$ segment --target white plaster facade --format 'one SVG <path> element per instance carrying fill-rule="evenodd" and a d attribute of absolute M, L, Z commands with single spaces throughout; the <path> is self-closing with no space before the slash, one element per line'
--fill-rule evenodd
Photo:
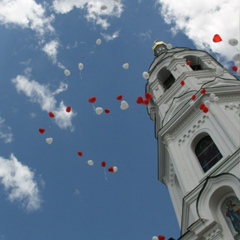
<path fill-rule="evenodd" d="M 153 96 L 148 106 L 148 112 L 155 125 L 155 133 L 158 143 L 158 178 L 168 188 L 182 234 L 181 240 L 229 240 L 240 239 L 240 235 L 234 238 L 220 210 L 222 202 L 229 196 L 235 196 L 240 200 L 240 81 L 225 69 L 210 55 L 206 52 L 184 48 L 171 48 L 155 53 L 155 58 L 149 69 L 149 77 L 145 90 Z M 209 135 L 223 157 L 205 173 L 194 151 L 197 142 L 205 135 Z M 168 89 L 163 85 L 166 79 L 174 81 Z M 199 107 L 204 103 L 209 112 L 204 113 Z M 191 65 L 198 66 L 200 70 L 193 70 Z M 185 64 L 188 60 L 192 64 Z M 196 99 L 192 100 L 194 94 Z M 203 88 L 206 93 L 202 92 Z"/>

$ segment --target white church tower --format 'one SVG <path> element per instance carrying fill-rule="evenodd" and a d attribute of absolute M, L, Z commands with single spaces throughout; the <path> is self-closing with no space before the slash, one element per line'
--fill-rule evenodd
<path fill-rule="evenodd" d="M 153 46 L 153 53 L 155 58 L 149 69 L 149 77 L 146 86 L 146 92 L 151 94 L 152 98 L 148 106 L 148 112 L 155 125 L 155 136 L 158 142 L 158 178 L 168 188 L 181 231 L 181 240 L 232 240 L 240 239 L 240 116 L 240 80 L 231 74 L 207 52 L 185 48 L 174 48 L 162 42 L 155 42 Z"/>

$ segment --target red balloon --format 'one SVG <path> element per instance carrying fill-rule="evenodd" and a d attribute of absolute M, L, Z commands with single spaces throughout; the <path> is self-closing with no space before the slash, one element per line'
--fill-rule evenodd
<path fill-rule="evenodd" d="M 209 111 L 207 107 L 206 106 L 201 110 L 205 113 L 207 113 Z"/>
<path fill-rule="evenodd" d="M 196 95 L 194 95 L 190 98 L 194 101 L 196 100 Z"/>
<path fill-rule="evenodd" d="M 238 68 L 235 66 L 233 66 L 232 69 L 235 73 L 236 72 L 238 71 Z"/>
<path fill-rule="evenodd" d="M 191 61 L 187 61 L 186 63 L 189 67 L 191 65 Z"/>
<path fill-rule="evenodd" d="M 143 104 L 144 102 L 144 101 L 142 97 L 138 97 L 137 101 L 136 99 L 137 104 Z"/>
<path fill-rule="evenodd" d="M 45 129 L 40 128 L 39 130 L 40 134 L 43 134 L 45 131 Z"/>
<path fill-rule="evenodd" d="M 79 152 L 77 153 L 79 157 L 82 157 L 83 155 L 83 153 L 81 152 Z"/>
<path fill-rule="evenodd" d="M 202 89 L 201 92 L 201 94 L 204 94 L 202 95 L 206 94 L 206 89 Z"/>
<path fill-rule="evenodd" d="M 51 112 L 49 112 L 49 116 L 50 118 L 54 118 L 56 116 Z"/>
<path fill-rule="evenodd" d="M 161 235 L 159 235 L 158 238 L 158 240 L 165 240 L 165 237 Z"/>
<path fill-rule="evenodd" d="M 202 110 L 204 110 L 202 109 L 206 107 L 204 103 L 202 103 L 199 108 Z"/>
<path fill-rule="evenodd" d="M 106 162 L 104 160 L 101 164 L 102 167 L 106 167 Z"/>
<path fill-rule="evenodd" d="M 111 167 L 107 170 L 110 172 L 114 172 L 114 171 L 113 167 Z"/>
<path fill-rule="evenodd" d="M 66 109 L 66 112 L 69 112 L 67 113 L 71 112 L 71 107 L 69 105 Z"/>
<path fill-rule="evenodd" d="M 144 100 L 144 103 L 142 103 L 146 106 L 149 104 L 150 100 L 148 99 Z"/>
<path fill-rule="evenodd" d="M 120 95 L 116 98 L 118 101 L 122 101 L 123 97 L 124 96 Z"/>
<path fill-rule="evenodd" d="M 110 111 L 109 109 L 105 109 L 104 111 L 107 115 L 108 113 L 109 115 Z"/>
<path fill-rule="evenodd" d="M 222 41 L 222 38 L 219 36 L 221 35 L 215 34 L 213 38 L 213 42 L 217 43 Z"/>
<path fill-rule="evenodd" d="M 96 97 L 93 97 L 88 100 L 89 102 L 89 103 L 93 104 L 96 100 Z"/>
<path fill-rule="evenodd" d="M 184 83 L 186 82 L 182 81 L 180 82 L 181 86 L 184 86 L 186 84 Z"/>
<path fill-rule="evenodd" d="M 153 96 L 149 93 L 146 93 L 145 96 L 147 100 L 150 100 L 152 97 Z"/>

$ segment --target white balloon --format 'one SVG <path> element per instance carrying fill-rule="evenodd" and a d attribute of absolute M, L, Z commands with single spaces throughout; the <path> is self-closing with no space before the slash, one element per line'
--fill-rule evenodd
<path fill-rule="evenodd" d="M 142 73 L 143 78 L 147 80 L 149 77 L 149 73 L 145 71 Z"/>
<path fill-rule="evenodd" d="M 82 70 L 84 67 L 85 66 L 81 63 L 79 63 L 78 66 L 79 70 Z"/>
<path fill-rule="evenodd" d="M 87 162 L 89 166 L 93 166 L 94 162 L 92 160 L 88 160 Z"/>
<path fill-rule="evenodd" d="M 50 145 L 53 141 L 53 138 L 46 138 L 46 142 Z"/>
<path fill-rule="evenodd" d="M 121 103 L 120 108 L 121 110 L 125 110 L 129 108 L 129 104 L 124 100 L 122 100 Z"/>
<path fill-rule="evenodd" d="M 235 46 L 238 44 L 238 40 L 236 39 L 229 39 L 228 42 L 230 45 Z"/>
<path fill-rule="evenodd" d="M 65 68 L 64 73 L 67 77 L 68 76 L 70 75 L 70 71 L 66 69 Z"/>
<path fill-rule="evenodd" d="M 217 101 L 219 101 L 219 97 L 215 96 L 213 100 L 216 102 Z"/>
<path fill-rule="evenodd" d="M 129 64 L 128 63 L 124 63 L 122 67 L 127 70 L 129 68 Z"/>
<path fill-rule="evenodd" d="M 223 73 L 224 72 L 222 68 L 221 67 L 217 67 L 216 70 L 216 74 L 217 76 L 221 76 Z"/>
<path fill-rule="evenodd" d="M 238 53 L 233 56 L 233 61 L 235 62 L 239 62 L 240 60 L 240 53 Z"/>
<path fill-rule="evenodd" d="M 210 98 L 214 99 L 215 95 L 216 94 L 212 93 L 210 94 Z"/>
<path fill-rule="evenodd" d="M 172 48 L 172 44 L 167 44 L 167 49 L 171 49 Z"/>
<path fill-rule="evenodd" d="M 101 39 L 97 39 L 96 42 L 97 45 L 100 45 L 102 41 Z"/>
<path fill-rule="evenodd" d="M 118 171 L 118 169 L 115 165 L 113 168 L 113 171 L 114 173 Z"/>
<path fill-rule="evenodd" d="M 106 10 L 107 8 L 106 4 L 105 6 L 104 4 L 102 7 L 101 5 L 101 10 Z"/>
<path fill-rule="evenodd" d="M 237 61 L 233 64 L 238 68 L 240 68 L 240 60 L 239 62 Z"/>
<path fill-rule="evenodd" d="M 96 107 L 95 110 L 96 114 L 99 115 L 103 113 L 103 108 L 101 107 Z"/>
<path fill-rule="evenodd" d="M 158 237 L 157 236 L 153 236 L 152 239 L 153 240 L 158 240 Z"/>

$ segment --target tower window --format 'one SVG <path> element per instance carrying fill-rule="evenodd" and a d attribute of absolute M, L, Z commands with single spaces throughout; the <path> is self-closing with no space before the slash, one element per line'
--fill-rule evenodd
<path fill-rule="evenodd" d="M 164 89 L 165 90 L 169 89 L 173 84 L 174 84 L 175 80 L 174 76 L 172 75 L 170 71 L 169 71 L 165 68 L 164 68 L 159 71 L 158 76 L 157 76 L 160 82 L 160 83 Z"/>
<path fill-rule="evenodd" d="M 174 79 L 173 75 L 170 75 L 163 83 L 164 89 L 166 90 L 170 88 L 175 81 L 175 77 Z"/>
<path fill-rule="evenodd" d="M 206 172 L 219 161 L 222 157 L 222 155 L 217 147 L 209 135 L 202 137 L 197 143 L 195 149 L 195 153 L 204 172 Z"/>
<path fill-rule="evenodd" d="M 205 65 L 199 57 L 193 56 L 186 56 L 186 62 L 189 62 L 189 64 L 188 64 L 191 68 L 193 71 L 197 71 L 206 69 L 206 66 Z"/>

